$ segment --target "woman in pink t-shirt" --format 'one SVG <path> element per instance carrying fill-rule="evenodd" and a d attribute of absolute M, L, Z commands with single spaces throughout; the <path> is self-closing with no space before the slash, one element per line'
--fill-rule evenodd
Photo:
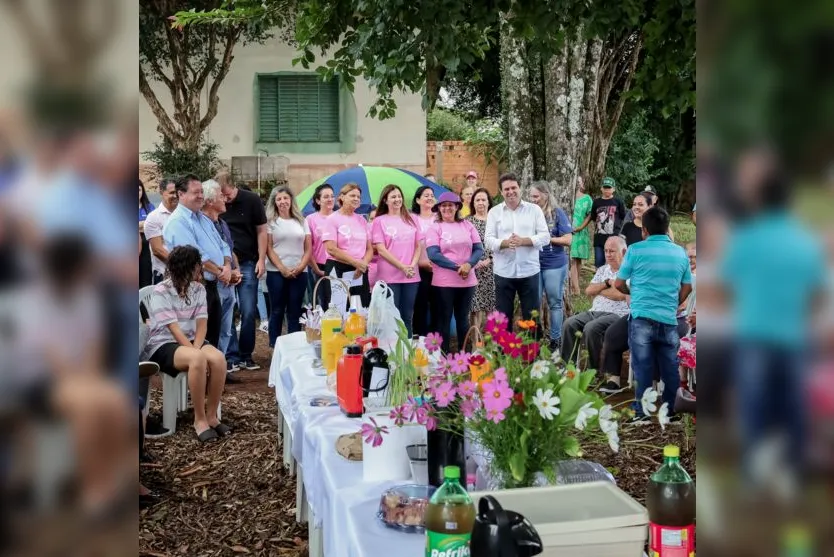
<path fill-rule="evenodd" d="M 433 306 L 432 267 L 425 250 L 425 238 L 429 228 L 434 225 L 436 214 L 432 211 L 435 201 L 433 189 L 429 186 L 421 186 L 416 190 L 412 203 L 412 217 L 423 235 L 420 258 L 418 262 L 419 268 L 420 281 L 416 297 L 413 316 L 413 334 L 424 336 L 434 331 L 431 314 Z"/>
<path fill-rule="evenodd" d="M 350 272 L 349 279 L 362 279 L 361 286 L 350 287 L 350 295 L 360 295 L 363 306 L 367 307 L 370 303 L 370 292 L 367 273 L 369 263 L 373 255 L 368 223 L 361 215 L 354 213 L 361 203 L 360 187 L 352 182 L 343 186 L 338 197 L 340 208 L 326 219 L 321 238 L 328 255 L 324 273 L 329 275 L 334 268 L 338 277 Z"/>
<path fill-rule="evenodd" d="M 472 268 L 483 257 L 484 249 L 477 230 L 470 222 L 461 219 L 460 214 L 462 203 L 458 195 L 450 192 L 444 192 L 433 209 L 438 215 L 437 223 L 429 229 L 426 239 L 427 253 L 433 268 L 432 286 L 434 291 L 435 305 L 433 309 L 435 327 L 443 337 L 442 350 L 448 351 L 452 315 L 454 314 L 458 342 L 460 349 L 469 327 L 469 316 L 478 280 Z"/>
<path fill-rule="evenodd" d="M 334 212 L 335 200 L 334 190 L 331 185 L 326 182 L 316 187 L 312 200 L 312 204 L 316 212 L 307 216 L 306 221 L 311 234 L 312 248 L 312 257 L 310 261 L 308 272 L 308 293 L 311 298 L 315 283 L 324 275 L 324 269 L 328 256 L 321 237 L 325 220 Z M 326 309 L 329 304 L 329 290 L 325 298 L 324 287 L 323 283 L 319 289 L 319 304 Z"/>
<path fill-rule="evenodd" d="M 377 212 L 371 227 L 372 242 L 379 256 L 376 278 L 387 283 L 392 289 L 395 303 L 406 326 L 409 337 L 412 333 L 412 320 L 415 300 L 420 281 L 418 263 L 421 253 L 421 241 L 424 237 L 419 227 L 405 207 L 401 189 L 395 185 L 387 185 L 380 195 Z"/>

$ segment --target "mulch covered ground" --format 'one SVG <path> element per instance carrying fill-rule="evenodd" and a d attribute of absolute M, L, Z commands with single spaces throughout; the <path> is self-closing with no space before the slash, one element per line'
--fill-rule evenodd
<path fill-rule="evenodd" d="M 258 372 L 238 372 L 244 383 L 228 386 L 223 403 L 223 420 L 234 428 L 234 434 L 216 443 L 200 444 L 193 432 L 190 413 L 180 414 L 176 435 L 146 442 L 156 460 L 154 464 L 141 466 L 141 481 L 162 497 L 161 503 L 140 513 L 139 536 L 140 556 L 229 556 L 234 555 L 307 556 L 307 527 L 295 523 L 295 480 L 283 470 L 274 392 L 266 385 L 270 355 L 266 343 L 266 335 L 259 333 L 255 359 L 263 368 Z M 586 459 L 599 462 L 611 470 L 621 488 L 643 504 L 648 477 L 662 464 L 662 446 L 671 443 L 680 446 L 684 467 L 695 477 L 695 426 L 679 423 L 669 426 L 664 433 L 656 424 L 644 426 L 623 426 L 620 433 L 620 452 L 614 455 L 607 446 L 584 446 Z M 158 411 L 162 393 L 160 388 L 152 394 L 152 409 Z"/>

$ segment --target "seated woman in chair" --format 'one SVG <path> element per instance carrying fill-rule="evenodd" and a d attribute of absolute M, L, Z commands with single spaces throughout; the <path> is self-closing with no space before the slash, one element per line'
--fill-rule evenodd
<path fill-rule="evenodd" d="M 218 420 L 217 411 L 225 385 L 226 371 L 225 355 L 205 341 L 207 326 L 207 306 L 206 291 L 201 282 L 202 274 L 202 263 L 199 251 L 193 246 L 186 245 L 173 248 L 169 255 L 165 280 L 155 286 L 150 305 L 151 328 L 145 355 L 148 360 L 158 363 L 162 371 L 174 377 L 186 371 L 194 409 L 194 428 L 199 440 L 205 442 L 230 433 L 230 428 Z"/>

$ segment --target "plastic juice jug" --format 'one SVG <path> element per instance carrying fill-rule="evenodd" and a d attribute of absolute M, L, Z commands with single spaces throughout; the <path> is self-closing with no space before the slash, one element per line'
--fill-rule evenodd
<path fill-rule="evenodd" d="M 348 417 L 361 417 L 364 409 L 363 399 L 362 380 L 363 356 L 359 345 L 351 344 L 346 347 L 345 352 L 339 359 L 337 369 L 336 381 L 337 395 L 341 411 Z"/>
<path fill-rule="evenodd" d="M 649 515 L 649 557 L 695 557 L 695 533 L 696 499 L 695 483 L 680 464 L 678 446 L 669 445 L 664 448 L 664 463 L 651 477 L 648 488 L 646 501 Z"/>
<path fill-rule="evenodd" d="M 350 342 L 342 332 L 342 328 L 336 328 L 328 344 L 328 351 L 324 353 L 324 344 L 323 347 L 324 366 L 328 375 L 336 372 L 339 359 L 345 348 Z"/>
<path fill-rule="evenodd" d="M 444 471 L 444 482 L 431 498 L 425 512 L 426 548 L 425 557 L 456 556 L 464 557 L 470 555 L 470 545 L 472 532 L 475 520 L 475 508 L 471 499 L 466 491 L 459 482 L 461 471 L 458 466 L 445 466 Z"/>
<path fill-rule="evenodd" d="M 364 317 L 357 313 L 356 309 L 352 308 L 345 322 L 344 328 L 345 330 L 345 335 L 352 341 L 364 335 L 366 326 Z"/>
<path fill-rule="evenodd" d="M 343 324 L 341 314 L 336 307 L 335 304 L 331 304 L 328 310 L 323 314 L 321 322 L 321 331 L 323 350 L 326 343 L 332 336 L 334 328 L 341 328 Z"/>

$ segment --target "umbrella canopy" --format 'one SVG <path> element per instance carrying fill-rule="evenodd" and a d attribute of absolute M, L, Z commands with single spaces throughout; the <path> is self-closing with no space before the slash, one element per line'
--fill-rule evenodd
<path fill-rule="evenodd" d="M 436 197 L 449 190 L 411 171 L 391 167 L 357 166 L 330 175 L 311 184 L 297 195 L 297 202 L 305 216 L 315 212 L 312 202 L 312 197 L 317 187 L 326 182 L 332 186 L 337 197 L 342 187 L 349 183 L 356 183 L 361 189 L 361 205 L 357 212 L 363 214 L 368 214 L 378 201 L 381 193 L 385 186 L 392 184 L 398 185 L 403 192 L 406 207 L 410 207 L 414 194 L 419 187 L 425 185 L 431 187 Z"/>

